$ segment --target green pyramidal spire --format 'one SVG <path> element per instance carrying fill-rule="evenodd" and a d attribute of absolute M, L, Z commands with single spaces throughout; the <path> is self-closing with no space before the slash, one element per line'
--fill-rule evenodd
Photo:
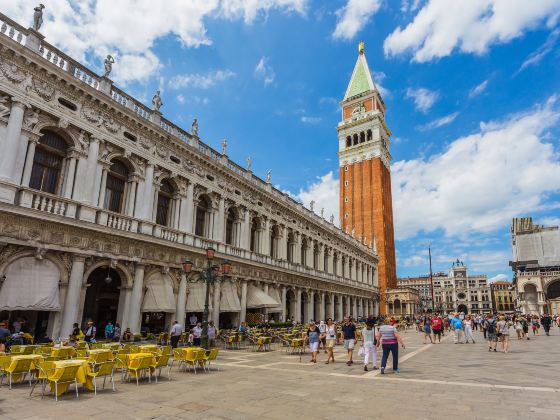
<path fill-rule="evenodd" d="M 359 45 L 359 55 L 353 71 L 352 76 L 344 97 L 344 100 L 355 96 L 361 94 L 372 91 L 377 90 L 371 75 L 364 52 L 364 45 L 362 41 Z"/>

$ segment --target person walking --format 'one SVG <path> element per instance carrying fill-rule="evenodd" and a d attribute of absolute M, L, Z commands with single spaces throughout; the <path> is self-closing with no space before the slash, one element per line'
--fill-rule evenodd
<path fill-rule="evenodd" d="M 458 344 L 463 344 L 464 337 L 463 322 L 460 318 L 456 312 L 455 317 L 451 319 L 451 326 L 453 331 L 454 337 L 454 342 L 455 344 L 460 343 Z"/>
<path fill-rule="evenodd" d="M 172 327 L 170 331 L 170 336 L 171 344 L 172 348 L 177 348 L 180 337 L 182 333 L 182 326 L 177 322 L 179 321 L 175 320 L 174 319 Z"/>
<path fill-rule="evenodd" d="M 549 336 L 550 334 L 550 328 L 552 324 L 552 319 L 548 313 L 544 313 L 544 314 L 541 318 L 541 323 L 545 332 L 546 336 Z"/>
<path fill-rule="evenodd" d="M 351 321 L 349 317 L 344 317 L 344 323 L 342 326 L 342 330 L 344 343 L 344 347 L 347 351 L 348 357 L 347 365 L 349 366 L 353 364 L 353 351 L 355 346 L 355 342 L 356 334 L 355 336 L 356 329 L 355 325 Z M 388 322 L 391 323 L 390 319 Z"/>
<path fill-rule="evenodd" d="M 319 349 L 320 351 L 321 343 L 323 346 L 324 353 L 327 353 L 326 342 L 326 325 L 324 321 L 322 320 L 321 320 L 318 327 L 321 336 L 320 340 Z"/>
<path fill-rule="evenodd" d="M 507 354 L 509 343 L 509 326 L 508 322 L 502 314 L 497 323 L 497 336 L 501 344 L 502 352 Z"/>
<path fill-rule="evenodd" d="M 443 321 L 439 314 L 435 314 L 432 318 L 431 321 L 431 325 L 433 336 L 433 342 L 435 343 L 437 336 L 438 342 L 439 343 L 441 343 L 441 339 L 443 326 Z"/>
<path fill-rule="evenodd" d="M 207 329 L 208 339 L 208 347 L 209 349 L 215 346 L 215 342 L 217 334 L 217 329 L 215 326 L 213 321 L 209 321 Z"/>
<path fill-rule="evenodd" d="M 518 317 L 518 320 L 517 318 L 514 325 L 518 340 L 522 340 L 524 335 L 523 330 L 523 324 L 522 326 L 521 321 Z"/>
<path fill-rule="evenodd" d="M 371 358 L 373 370 L 377 370 L 377 356 L 376 347 L 375 328 L 373 320 L 368 319 L 366 323 L 366 327 L 362 331 L 362 343 L 364 355 L 364 371 L 368 371 L 368 363 Z"/>
<path fill-rule="evenodd" d="M 463 323 L 464 327 L 465 340 L 467 344 L 468 342 L 469 344 L 469 339 L 471 340 L 474 345 L 475 343 L 473 332 L 473 320 L 471 315 L 467 315 Z"/>
<path fill-rule="evenodd" d="M 424 334 L 423 340 L 424 338 L 424 344 L 428 344 L 427 343 L 426 339 L 429 338 L 431 344 L 433 344 L 433 341 L 431 335 L 432 330 L 431 329 L 431 320 L 429 316 L 425 315 L 423 318 L 423 325 L 422 329 Z"/>
<path fill-rule="evenodd" d="M 538 335 L 539 333 L 539 322 L 537 317 L 535 316 L 533 316 L 531 320 L 531 326 L 533 333 L 533 335 Z"/>
<path fill-rule="evenodd" d="M 193 338 L 193 345 L 196 346 L 200 346 L 201 344 L 201 338 L 202 332 L 203 330 L 200 322 L 196 324 L 192 330 Z"/>
<path fill-rule="evenodd" d="M 398 344 L 399 342 L 404 350 L 405 347 L 404 342 L 398 333 L 395 327 L 391 325 L 390 320 L 386 319 L 385 318 L 384 323 L 378 330 L 376 334 L 377 343 L 376 345 L 378 349 L 380 345 L 383 351 L 381 363 L 381 374 L 384 374 L 388 357 L 391 352 L 393 359 L 392 369 L 394 373 L 400 373 L 398 366 Z"/>
<path fill-rule="evenodd" d="M 492 351 L 496 352 L 497 340 L 496 321 L 492 314 L 488 314 L 487 318 L 484 324 L 484 328 L 486 332 L 486 338 L 488 342 L 488 352 Z"/>
<path fill-rule="evenodd" d="M 311 359 L 310 362 L 315 363 L 317 362 L 318 347 L 319 347 L 321 333 L 314 322 L 311 322 L 306 333 L 306 340 L 309 344 L 310 351 L 311 355 Z"/>
<path fill-rule="evenodd" d="M 333 321 L 332 318 L 328 318 L 325 331 L 325 336 L 326 346 L 328 357 L 325 363 L 328 364 L 332 361 L 333 364 L 335 362 L 333 353 L 334 347 L 336 343 L 337 337 L 337 331 L 336 326 Z"/>

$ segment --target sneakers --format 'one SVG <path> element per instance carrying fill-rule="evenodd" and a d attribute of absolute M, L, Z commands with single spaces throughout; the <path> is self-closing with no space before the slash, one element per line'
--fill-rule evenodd
<path fill-rule="evenodd" d="M 400 373 L 400 369 L 398 368 L 395 370 L 394 371 L 395 374 L 399 374 Z"/>
<path fill-rule="evenodd" d="M 364 367 L 364 371 L 366 371 L 367 373 L 368 369 L 366 365 L 365 364 Z"/>
<path fill-rule="evenodd" d="M 349 367 L 350 366 L 353 364 L 353 360 L 352 362 L 351 360 L 346 363 Z"/>
<path fill-rule="evenodd" d="M 381 367 L 380 372 L 383 376 L 384 372 L 385 368 L 383 367 Z"/>
<path fill-rule="evenodd" d="M 375 366 L 374 365 L 373 370 L 378 370 L 378 368 L 379 367 Z"/>

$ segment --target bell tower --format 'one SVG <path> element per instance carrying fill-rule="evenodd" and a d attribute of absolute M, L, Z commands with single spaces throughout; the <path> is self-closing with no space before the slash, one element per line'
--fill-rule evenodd
<path fill-rule="evenodd" d="M 390 167 L 391 157 L 389 150 L 391 132 L 386 125 L 384 117 L 385 111 L 385 104 L 373 80 L 364 52 L 364 43 L 359 43 L 359 54 L 351 78 L 343 99 L 340 104 L 342 109 L 342 120 L 337 127 L 339 142 L 340 198 L 340 221 L 343 230 L 368 243 L 374 242 L 379 254 L 378 276 L 381 300 L 380 313 L 386 313 L 385 296 L 386 289 L 396 287 L 396 269 Z"/>

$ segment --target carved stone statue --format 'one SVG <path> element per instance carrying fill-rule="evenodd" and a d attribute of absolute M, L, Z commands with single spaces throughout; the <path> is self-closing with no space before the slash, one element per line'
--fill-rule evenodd
<path fill-rule="evenodd" d="M 159 112 L 161 107 L 163 104 L 160 94 L 160 90 L 158 90 L 152 99 L 153 110 L 157 112 Z"/>
<path fill-rule="evenodd" d="M 198 132 L 199 126 L 197 118 L 195 118 L 192 123 L 191 128 L 191 133 L 193 136 L 198 137 Z"/>
<path fill-rule="evenodd" d="M 321 208 L 320 215 L 322 219 L 324 216 L 324 208 Z"/>
<path fill-rule="evenodd" d="M 266 183 L 270 183 L 271 180 L 272 170 L 268 170 L 266 174 Z"/>
<path fill-rule="evenodd" d="M 251 171 L 252 163 L 252 159 L 249 155 L 249 158 L 248 156 L 246 160 L 247 162 L 247 171 Z"/>
<path fill-rule="evenodd" d="M 330 219 L 330 223 L 333 224 L 334 222 L 334 215 L 331 214 Z"/>
<path fill-rule="evenodd" d="M 46 7 L 42 4 L 38 4 L 40 5 L 34 8 L 33 23 L 33 28 L 35 31 L 39 31 L 40 27 L 42 26 L 43 20 L 43 9 Z"/>
<path fill-rule="evenodd" d="M 37 111 L 33 110 L 28 110 L 25 114 L 23 125 L 26 128 L 32 130 L 39 121 L 39 114 Z"/>
<path fill-rule="evenodd" d="M 110 55 L 107 55 L 106 59 L 104 61 L 104 72 L 103 77 L 108 77 L 112 70 L 112 64 L 116 63 L 115 62 L 114 58 Z"/>
<path fill-rule="evenodd" d="M 224 138 L 221 144 L 222 148 L 222 155 L 227 155 L 227 150 L 228 144 L 227 139 Z"/>
<path fill-rule="evenodd" d="M 310 210 L 313 211 L 314 209 L 315 202 L 313 199 L 310 203 Z"/>

